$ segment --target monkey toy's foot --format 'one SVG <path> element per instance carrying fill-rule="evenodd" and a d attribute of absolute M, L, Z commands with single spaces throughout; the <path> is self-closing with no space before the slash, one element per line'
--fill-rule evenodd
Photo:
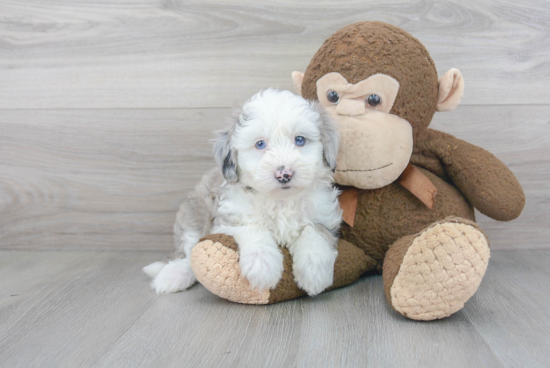
<path fill-rule="evenodd" d="M 284 255 L 284 269 L 281 279 L 274 289 L 259 291 L 251 288 L 248 282 L 240 273 L 238 247 L 233 237 L 221 234 L 215 234 L 204 238 L 193 248 L 191 258 L 191 266 L 199 282 L 214 294 L 220 297 L 234 302 L 248 304 L 270 304 L 299 297 L 307 294 L 303 290 L 299 289 L 294 281 L 292 269 L 292 258 L 286 248 L 281 248 Z M 371 258 L 365 255 L 363 251 L 348 242 L 340 240 L 338 247 L 338 256 L 334 268 L 334 278 L 333 285 L 328 290 L 345 286 L 351 284 L 364 273 L 376 269 L 376 262 Z"/>
<path fill-rule="evenodd" d="M 428 227 L 419 233 L 398 239 L 390 248 L 385 257 L 383 269 L 384 288 L 388 301 L 395 310 L 404 316 L 417 320 L 432 320 L 446 317 L 460 310 L 471 296 L 476 292 L 485 273 L 490 255 L 489 246 L 486 236 L 474 222 L 455 217 L 449 217 Z"/>

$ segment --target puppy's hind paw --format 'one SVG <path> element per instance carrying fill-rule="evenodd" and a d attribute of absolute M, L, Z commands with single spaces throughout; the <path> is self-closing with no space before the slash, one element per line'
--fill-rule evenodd
<path fill-rule="evenodd" d="M 283 270 L 283 256 L 278 248 L 266 248 L 262 249 L 256 249 L 245 252 L 240 252 L 240 258 L 239 262 L 241 270 L 241 274 L 246 278 L 253 289 L 263 290 L 275 288 L 281 277 Z"/>
<path fill-rule="evenodd" d="M 193 285 L 197 281 L 188 259 L 180 259 L 178 260 L 172 261 L 162 268 L 156 277 L 155 276 L 151 283 L 151 287 L 155 290 L 157 294 L 166 294 L 178 292 L 186 289 Z"/>

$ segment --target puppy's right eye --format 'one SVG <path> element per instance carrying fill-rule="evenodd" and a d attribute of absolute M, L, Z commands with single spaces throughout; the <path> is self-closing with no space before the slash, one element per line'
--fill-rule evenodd
<path fill-rule="evenodd" d="M 265 149 L 267 145 L 265 141 L 261 140 L 260 140 L 256 142 L 255 147 L 260 150 L 261 150 Z"/>
<path fill-rule="evenodd" d="M 336 104 L 338 103 L 340 98 L 339 97 L 338 93 L 334 91 L 330 90 L 327 93 L 327 98 L 329 102 Z"/>

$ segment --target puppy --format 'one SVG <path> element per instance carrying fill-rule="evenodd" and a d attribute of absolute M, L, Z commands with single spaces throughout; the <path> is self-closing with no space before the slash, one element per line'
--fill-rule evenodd
<path fill-rule="evenodd" d="M 337 254 L 338 232 L 342 215 L 338 200 L 339 191 L 333 186 L 332 173 L 336 166 L 339 139 L 337 127 L 318 102 L 310 102 L 290 92 L 268 89 L 255 95 L 235 114 L 229 127 L 219 133 L 213 150 L 219 167 L 208 172 L 180 207 L 174 228 L 176 250 L 175 259 L 167 264 L 156 262 L 144 268 L 145 272 L 153 278 L 151 286 L 160 294 L 171 293 L 186 289 L 196 282 L 189 261 L 192 249 L 203 236 L 214 233 L 223 233 L 234 237 L 238 245 L 241 274 L 249 281 L 251 287 L 261 290 L 276 287 L 283 270 L 283 255 L 278 246 L 286 246 L 293 257 L 293 273 L 298 286 L 310 295 L 317 295 L 332 284 L 334 265 Z"/>

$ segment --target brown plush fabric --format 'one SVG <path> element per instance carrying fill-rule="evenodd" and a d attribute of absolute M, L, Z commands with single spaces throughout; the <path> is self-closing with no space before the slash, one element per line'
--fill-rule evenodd
<path fill-rule="evenodd" d="M 416 154 L 431 157 L 437 157 L 446 173 L 456 186 L 474 207 L 487 216 L 500 221 L 509 221 L 518 217 L 524 208 L 525 202 L 525 196 L 521 186 L 513 174 L 504 164 L 488 151 L 447 134 L 436 130 L 429 129 L 416 144 Z"/>
<path fill-rule="evenodd" d="M 302 96 L 307 99 L 317 100 L 316 81 L 328 73 L 337 72 L 346 78 L 349 83 L 355 84 L 374 74 L 380 73 L 388 75 L 396 79 L 400 84 L 400 89 L 390 113 L 400 116 L 411 123 L 415 138 L 418 131 L 424 130 L 429 124 L 436 110 L 438 94 L 438 77 L 434 63 L 425 47 L 415 38 L 397 27 L 380 22 L 360 22 L 345 27 L 335 33 L 327 39 L 312 59 L 304 75 L 302 87 Z"/>
<path fill-rule="evenodd" d="M 377 266 L 376 261 L 370 257 L 366 255 L 358 248 L 346 241 L 341 239 L 338 244 L 338 257 L 335 264 L 334 271 L 334 284 L 326 291 L 349 285 L 355 281 L 363 274 L 367 272 L 376 270 Z M 281 248 L 284 255 L 284 268 L 283 275 L 276 288 L 270 291 L 269 304 L 296 298 L 307 294 L 296 286 L 292 272 L 292 259 L 289 251 L 285 248 Z"/>
<path fill-rule="evenodd" d="M 359 247 L 368 255 L 375 259 L 381 267 L 386 252 L 391 244 L 401 237 L 417 233 L 432 223 L 450 216 L 456 216 L 471 220 L 475 219 L 473 208 L 459 191 L 451 185 L 430 172 L 421 168 L 421 172 L 433 183 L 437 190 L 433 210 L 430 209 L 410 192 L 397 183 L 393 183 L 380 189 L 362 191 L 360 195 L 353 228 L 343 223 L 341 231 L 341 238 Z"/>
<path fill-rule="evenodd" d="M 437 190 L 430 180 L 416 167 L 409 163 L 405 170 L 398 179 L 398 183 L 404 187 L 424 203 L 428 208 L 433 209 L 434 205 L 434 200 Z"/>
<path fill-rule="evenodd" d="M 297 287 L 296 283 L 294 281 L 292 263 L 292 258 L 287 248 L 281 248 L 284 255 L 284 269 L 282 277 L 274 290 L 270 290 L 269 304 L 271 304 L 290 299 L 293 299 L 302 296 L 307 294 Z"/>
<path fill-rule="evenodd" d="M 335 264 L 334 271 L 334 283 L 327 291 L 349 285 L 355 281 L 363 274 L 370 271 L 376 270 L 377 265 L 375 260 L 365 254 L 358 248 L 346 241 L 341 239 L 338 244 L 338 257 Z M 285 248 L 281 248 L 284 255 L 284 271 L 281 279 L 275 289 L 271 290 L 271 294 L 269 298 L 269 304 L 275 303 L 295 298 L 306 295 L 306 293 L 297 287 L 292 274 L 292 259 L 289 251 Z"/>
<path fill-rule="evenodd" d="M 376 261 L 354 245 L 340 238 L 338 245 L 338 256 L 335 264 L 333 285 L 326 290 L 330 290 L 346 286 L 356 281 L 364 273 L 375 271 L 377 270 L 377 265 Z"/>
<path fill-rule="evenodd" d="M 226 247 L 234 251 L 234 252 L 238 252 L 238 245 L 233 237 L 223 234 L 212 234 L 207 236 L 200 239 L 199 242 L 201 242 L 205 240 L 210 240 L 215 243 L 219 242 L 220 243 L 224 245 Z"/>

